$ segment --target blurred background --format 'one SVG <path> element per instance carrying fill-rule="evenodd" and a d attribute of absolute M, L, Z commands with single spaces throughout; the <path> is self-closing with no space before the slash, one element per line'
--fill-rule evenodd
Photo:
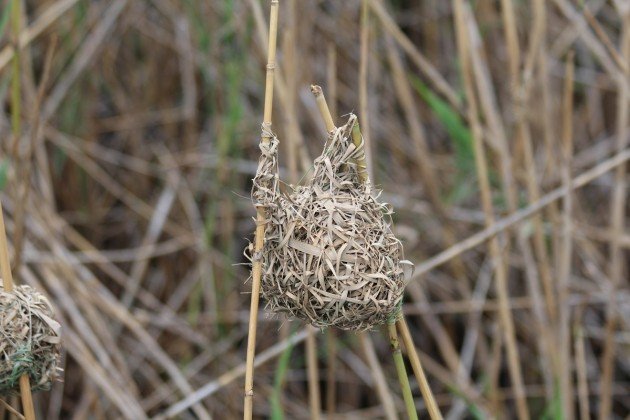
<path fill-rule="evenodd" d="M 303 182 L 326 137 L 309 85 L 322 85 L 338 125 L 350 111 L 358 114 L 369 148 L 373 183 L 383 190 L 381 199 L 394 205 L 394 230 L 417 269 L 409 282 L 403 307 L 436 400 L 446 418 L 627 418 L 630 413 L 630 292 L 627 267 L 630 243 L 628 212 L 630 6 L 627 1 L 527 0 L 419 0 L 281 0 L 273 127 L 281 142 L 281 175 L 286 182 Z M 255 212 L 249 195 L 259 153 L 270 1 L 251 0 L 21 0 L 19 51 L 21 112 L 16 115 L 12 87 L 17 44 L 8 0 L 0 0 L 0 185 L 16 280 L 37 287 L 51 298 L 64 329 L 63 381 L 35 397 L 39 418 L 241 418 L 243 407 L 243 380 L 250 297 L 249 266 L 242 252 L 253 238 Z M 387 338 L 380 329 L 360 335 L 341 331 L 316 331 L 317 378 L 308 379 L 305 347 L 306 325 L 264 313 L 262 301 L 258 322 L 254 415 L 258 418 L 405 418 L 405 411 Z M 415 378 L 409 376 L 420 418 L 428 418 Z M 18 136 L 10 125 L 15 117 L 22 125 Z"/>

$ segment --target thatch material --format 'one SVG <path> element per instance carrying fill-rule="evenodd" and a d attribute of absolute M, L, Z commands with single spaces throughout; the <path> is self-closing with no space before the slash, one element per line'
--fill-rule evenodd
<path fill-rule="evenodd" d="M 281 194 L 278 187 L 277 157 L 278 141 L 272 134 L 270 144 L 261 144 L 261 159 L 254 183 L 253 196 L 256 205 L 266 207 L 268 218 L 265 235 L 265 244 L 261 255 L 254 255 L 253 259 L 262 258 L 263 270 L 261 289 L 269 310 L 284 313 L 305 320 L 318 327 L 334 326 L 342 329 L 363 330 L 384 322 L 397 312 L 404 290 L 404 266 L 412 263 L 403 260 L 402 245 L 390 229 L 392 208 L 377 201 L 378 193 L 374 191 L 369 181 L 362 183 L 357 172 L 356 162 L 363 156 L 363 145 L 355 146 L 349 138 L 357 116 L 351 115 L 347 123 L 333 132 L 327 141 L 323 153 L 314 161 L 314 176 L 307 185 L 295 187 L 290 195 Z"/>
<path fill-rule="evenodd" d="M 24 374 L 29 374 L 32 391 L 48 390 L 58 374 L 58 366 L 60 350 L 60 325 L 53 319 L 54 315 L 51 305 L 45 296 L 26 285 L 16 286 L 12 292 L 6 292 L 0 283 L 0 394 L 19 394 L 19 378 Z"/>

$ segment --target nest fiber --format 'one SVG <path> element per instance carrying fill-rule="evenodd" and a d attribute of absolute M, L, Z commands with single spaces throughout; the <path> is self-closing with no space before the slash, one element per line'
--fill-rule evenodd
<path fill-rule="evenodd" d="M 299 318 L 319 327 L 333 326 L 348 330 L 365 330 L 382 323 L 397 313 L 403 294 L 405 265 L 412 266 L 403 257 L 402 245 L 390 230 L 392 208 L 377 201 L 378 194 L 373 190 L 369 181 L 362 182 L 357 169 L 364 155 L 363 142 L 356 146 L 351 139 L 351 131 L 357 116 L 351 115 L 347 123 L 330 134 L 322 154 L 315 160 L 313 178 L 305 185 L 292 187 L 292 193 L 280 193 L 277 160 L 278 141 L 268 127 L 263 126 L 263 136 L 269 138 L 270 142 L 261 142 L 261 157 L 257 174 L 254 180 L 253 197 L 255 205 L 265 207 L 267 218 L 264 247 L 261 253 L 251 257 L 262 261 L 261 289 L 268 310 Z"/>
<path fill-rule="evenodd" d="M 45 296 L 28 286 L 24 285 L 15 287 L 12 292 L 6 292 L 0 283 L 0 395 L 11 395 L 19 393 L 19 378 L 25 374 L 29 374 L 32 391 L 48 390 L 57 374 L 60 350 L 60 326 L 53 318 L 54 314 L 51 305 Z"/>

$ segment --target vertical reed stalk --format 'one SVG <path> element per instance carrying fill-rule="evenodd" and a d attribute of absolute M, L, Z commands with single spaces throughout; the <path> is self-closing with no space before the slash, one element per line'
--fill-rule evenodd
<path fill-rule="evenodd" d="M 406 409 L 409 419 L 417 420 L 418 418 L 406 370 L 399 343 L 395 320 L 390 320 L 387 324 L 389 339 L 393 357 L 398 377 L 402 391 Z"/>
<path fill-rule="evenodd" d="M 13 145 L 13 149 L 17 151 L 17 147 L 21 133 L 21 89 L 20 50 L 19 39 L 21 27 L 21 0 L 12 0 L 11 5 L 11 16 L 13 33 L 14 53 L 12 68 L 12 90 L 11 100 Z M 8 244 L 4 222 L 2 207 L 0 202 L 0 268 L 2 273 L 4 289 L 7 293 L 13 290 L 13 280 L 12 276 L 8 250 Z M 29 376 L 25 374 L 20 377 L 19 385 L 23 409 L 26 420 L 30 420 L 35 419 L 35 415 L 30 383 Z"/>
<path fill-rule="evenodd" d="M 479 119 L 476 96 L 470 64 L 470 47 L 466 29 L 463 0 L 454 0 L 454 5 L 456 24 L 456 35 L 468 107 L 467 112 L 472 134 L 475 162 L 486 226 L 491 227 L 495 222 L 491 191 L 488 175 L 488 169 L 482 139 L 482 131 Z M 496 292 L 499 299 L 499 315 L 506 344 L 508 359 L 508 366 L 514 389 L 519 420 L 529 419 L 529 414 L 526 400 L 513 320 L 509 302 L 509 292 L 507 282 L 507 269 L 498 238 L 494 236 L 489 243 L 490 253 L 495 265 L 495 282 Z"/>
<path fill-rule="evenodd" d="M 571 274 L 572 242 L 572 208 L 573 194 L 569 191 L 563 199 L 562 229 L 558 279 L 559 297 L 559 323 L 560 379 L 560 391 L 564 418 L 573 418 L 573 401 L 571 359 L 570 326 L 570 308 L 567 301 Z M 573 52 L 571 51 L 567 58 L 564 90 L 562 128 L 562 181 L 564 186 L 570 186 L 571 180 L 571 165 L 573 150 L 573 85 L 574 75 Z"/>
<path fill-rule="evenodd" d="M 252 288 L 247 347 L 244 402 L 244 420 L 252 420 L 253 410 L 253 400 L 254 392 L 253 387 L 254 365 L 258 310 L 262 269 L 262 262 L 260 256 L 264 242 L 266 215 L 265 209 L 257 206 L 257 212 L 253 262 L 252 269 Z M 278 0 L 271 0 L 268 52 L 268 57 L 266 73 L 263 125 L 271 128 L 272 118 L 273 90 L 276 49 L 278 14 Z M 260 139 L 263 144 L 268 144 L 272 138 L 264 136 Z"/>
<path fill-rule="evenodd" d="M 612 385 L 614 369 L 614 356 L 616 344 L 614 338 L 615 329 L 617 324 L 616 293 L 617 287 L 622 283 L 624 260 L 621 240 L 625 227 L 625 212 L 627 197 L 626 164 L 616 168 L 612 196 L 611 214 L 610 216 L 612 237 L 610 243 L 610 273 L 611 285 L 609 289 L 610 294 L 607 302 L 604 347 L 602 358 L 601 397 L 599 415 L 599 419 L 607 419 L 611 417 L 612 403 Z M 618 153 L 628 147 L 628 116 L 629 108 L 628 95 L 630 91 L 628 76 L 630 72 L 626 71 L 618 76 L 618 97 L 616 126 L 617 132 L 616 149 Z M 630 7 L 624 2 L 618 2 L 617 7 L 623 16 L 622 41 L 621 49 L 622 59 L 627 68 L 630 58 Z"/>

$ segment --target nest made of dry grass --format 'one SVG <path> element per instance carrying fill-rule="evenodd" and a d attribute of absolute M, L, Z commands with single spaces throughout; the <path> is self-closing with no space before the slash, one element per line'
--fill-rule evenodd
<path fill-rule="evenodd" d="M 357 117 L 351 114 L 346 124 L 331 133 L 320 156 L 315 160 L 313 177 L 306 185 L 293 187 L 293 193 L 280 194 L 277 166 L 278 139 L 263 126 L 264 134 L 272 139 L 269 143 L 261 143 L 262 154 L 254 184 L 253 195 L 255 205 L 266 207 L 268 217 L 263 251 L 252 258 L 260 258 L 262 262 L 261 290 L 269 310 L 276 313 L 286 313 L 320 327 L 334 326 L 345 330 L 365 330 L 382 323 L 397 313 L 404 291 L 405 267 L 411 267 L 411 263 L 404 260 L 402 246 L 391 230 L 391 207 L 378 201 L 378 194 L 369 182 L 361 182 L 356 164 L 363 156 L 363 144 L 356 146 L 351 140 L 351 131 Z"/>
<path fill-rule="evenodd" d="M 54 313 L 49 301 L 45 296 L 27 285 L 16 286 L 11 292 L 6 292 L 0 284 L 0 394 L 19 394 L 19 378 L 25 374 L 29 374 L 32 391 L 46 390 L 50 389 L 52 383 L 58 375 L 58 370 L 60 350 L 60 325 L 54 319 Z"/>

